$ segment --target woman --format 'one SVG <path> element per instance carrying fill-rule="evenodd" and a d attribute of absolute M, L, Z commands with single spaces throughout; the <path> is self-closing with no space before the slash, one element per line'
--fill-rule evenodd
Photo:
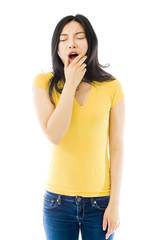
<path fill-rule="evenodd" d="M 121 178 L 122 174 L 123 142 L 124 114 L 124 94 L 120 82 L 110 74 L 101 69 L 102 66 L 98 63 L 98 40 L 89 20 L 83 15 L 78 14 L 75 16 L 67 16 L 60 20 L 54 31 L 51 44 L 52 50 L 52 62 L 53 72 L 41 73 L 36 76 L 33 83 L 33 92 L 35 108 L 41 127 L 51 144 L 51 160 L 46 181 L 46 186 L 43 205 L 43 222 L 47 240 L 55 239 L 53 240 L 64 239 L 69 240 L 74 239 L 78 239 L 79 231 L 79 227 L 81 226 L 82 239 L 87 240 L 113 239 L 114 233 L 119 226 L 119 205 Z M 108 154 L 108 144 L 109 142 L 110 164 Z"/>

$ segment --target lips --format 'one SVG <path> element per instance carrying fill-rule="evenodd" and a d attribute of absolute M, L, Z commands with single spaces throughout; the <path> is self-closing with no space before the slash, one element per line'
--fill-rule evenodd
<path fill-rule="evenodd" d="M 80 53 L 73 51 L 68 54 L 68 55 L 70 59 L 73 59 L 79 55 L 79 54 Z"/>

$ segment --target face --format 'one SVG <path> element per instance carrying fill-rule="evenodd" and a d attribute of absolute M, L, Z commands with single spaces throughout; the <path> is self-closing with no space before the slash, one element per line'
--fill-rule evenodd
<path fill-rule="evenodd" d="M 63 63 L 65 63 L 65 59 L 68 54 L 73 51 L 77 52 L 78 54 L 82 53 L 85 55 L 87 51 L 88 47 L 87 39 L 83 28 L 81 24 L 78 22 L 72 21 L 68 23 L 67 23 L 62 30 L 62 32 L 61 32 L 58 46 L 58 50 L 57 52 Z M 71 60 L 70 61 L 71 63 Z"/>

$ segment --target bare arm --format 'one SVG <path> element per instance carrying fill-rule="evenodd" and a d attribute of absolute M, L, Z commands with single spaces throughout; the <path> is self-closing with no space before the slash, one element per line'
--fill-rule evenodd
<path fill-rule="evenodd" d="M 49 95 L 47 91 L 37 86 L 33 86 L 33 93 L 35 106 L 42 130 L 44 131 L 50 141 L 54 144 L 58 145 L 65 134 L 70 124 L 72 113 L 74 96 L 75 94 L 76 88 L 82 79 L 86 71 L 86 65 L 84 62 L 87 57 L 81 52 L 69 65 L 69 56 L 66 57 L 64 68 L 66 79 L 60 98 L 55 109 L 49 98 Z"/>
<path fill-rule="evenodd" d="M 65 134 L 70 124 L 72 113 L 75 90 L 69 86 L 68 86 L 65 84 L 60 98 L 56 108 L 50 117 L 47 123 L 47 127 L 46 129 L 48 136 L 50 136 L 53 142 L 59 144 L 59 143 Z"/>
<path fill-rule="evenodd" d="M 123 142 L 124 122 L 124 117 L 125 111 L 124 98 L 118 102 L 112 109 L 111 107 L 110 118 L 110 123 L 109 142 L 110 162 L 111 181 L 111 185 L 110 204 L 112 204 L 117 206 L 119 205 L 120 195 L 120 190 L 122 177 L 123 159 Z"/>
<path fill-rule="evenodd" d="M 61 140 L 65 134 L 70 124 L 72 114 L 73 102 L 75 91 L 75 89 L 70 86 L 65 84 L 61 95 L 57 105 L 55 109 L 54 105 L 50 102 L 49 95 L 47 91 L 37 86 L 33 86 L 33 93 L 34 103 L 36 111 L 41 127 L 43 131 L 46 135 L 47 137 L 53 144 L 58 145 Z"/>

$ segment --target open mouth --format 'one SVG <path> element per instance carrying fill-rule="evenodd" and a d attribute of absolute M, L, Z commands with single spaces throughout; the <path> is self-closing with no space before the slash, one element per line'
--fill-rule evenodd
<path fill-rule="evenodd" d="M 75 53 L 71 53 L 69 56 L 70 60 L 73 60 L 79 55 Z"/>

